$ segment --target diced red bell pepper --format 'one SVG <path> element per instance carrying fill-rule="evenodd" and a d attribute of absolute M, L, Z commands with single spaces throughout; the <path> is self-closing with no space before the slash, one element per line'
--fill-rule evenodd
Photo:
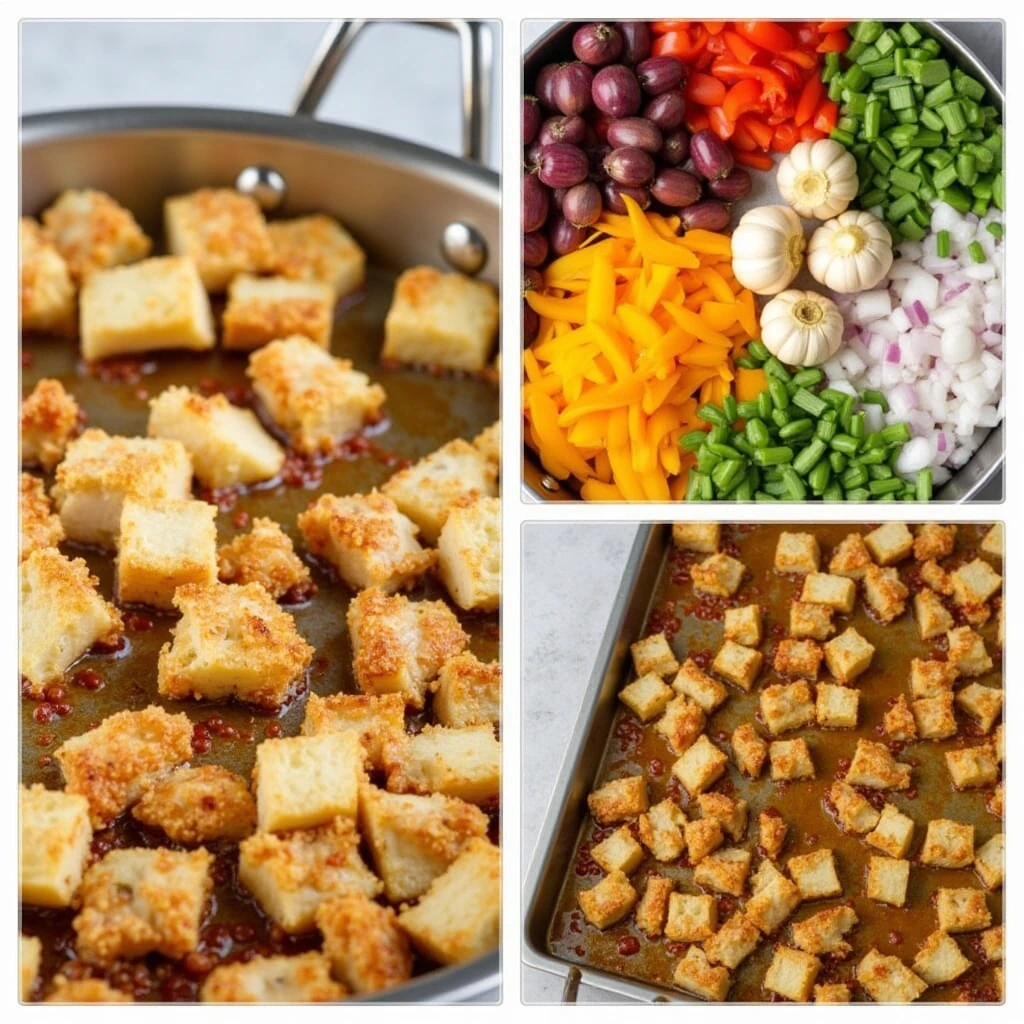
<path fill-rule="evenodd" d="M 718 77 L 737 80 L 747 78 L 752 78 L 762 83 L 763 97 L 770 107 L 774 107 L 785 100 L 789 91 L 785 81 L 777 71 L 769 68 L 745 65 L 725 58 L 718 58 L 712 66 L 712 72 Z"/>
<path fill-rule="evenodd" d="M 749 42 L 737 32 L 725 30 L 723 34 L 729 51 L 736 59 L 745 64 L 751 64 L 761 53 L 759 47 Z"/>
<path fill-rule="evenodd" d="M 826 35 L 816 48 L 816 52 L 821 53 L 828 53 L 833 52 L 840 53 L 845 52 L 848 46 L 848 39 L 845 31 L 835 31 Z"/>
<path fill-rule="evenodd" d="M 796 42 L 790 32 L 777 22 L 767 21 L 739 21 L 735 23 L 735 31 L 752 43 L 761 48 L 774 53 L 780 53 L 786 50 L 794 48 Z"/>
<path fill-rule="evenodd" d="M 828 99 L 821 103 L 816 112 L 812 123 L 814 128 L 826 134 L 831 132 L 835 127 L 838 116 L 838 104 Z"/>
<path fill-rule="evenodd" d="M 773 135 L 773 128 L 761 120 L 747 114 L 742 120 L 743 127 L 752 136 L 756 143 L 758 148 L 762 150 L 768 150 L 770 146 Z"/>
<path fill-rule="evenodd" d="M 833 32 L 845 30 L 852 22 L 848 20 L 834 20 L 830 21 L 822 21 L 817 23 L 817 28 L 819 32 L 826 35 Z"/>
<path fill-rule="evenodd" d="M 793 119 L 795 126 L 801 126 L 810 121 L 818 107 L 824 90 L 823 83 L 818 75 L 812 75 L 807 81 L 802 90 L 794 114 Z"/>
<path fill-rule="evenodd" d="M 722 140 L 727 140 L 731 138 L 735 129 L 735 121 L 729 117 L 722 107 L 709 107 L 707 113 L 711 130 Z"/>
<path fill-rule="evenodd" d="M 743 79 L 730 88 L 722 104 L 722 109 L 729 121 L 736 122 L 740 116 L 749 112 L 760 109 L 762 97 L 762 90 L 759 82 L 753 79 Z"/>
<path fill-rule="evenodd" d="M 799 135 L 798 130 L 793 123 L 788 122 L 779 125 L 775 128 L 772 140 L 771 147 L 772 151 L 785 153 L 790 151 L 799 140 Z"/>
<path fill-rule="evenodd" d="M 782 76 L 790 89 L 797 89 L 802 86 L 804 79 L 802 71 L 792 62 L 783 57 L 775 57 L 771 62 L 770 66 Z"/>
<path fill-rule="evenodd" d="M 746 118 L 742 118 L 736 123 L 734 132 L 730 142 L 735 151 L 755 152 L 761 148 L 746 126 Z"/>
<path fill-rule="evenodd" d="M 688 103 L 695 103 L 704 106 L 712 106 L 721 105 L 727 95 L 727 87 L 720 79 L 700 72 L 691 72 L 685 87 L 684 95 Z"/>
<path fill-rule="evenodd" d="M 686 123 L 688 130 L 693 133 L 710 128 L 710 120 L 706 109 L 698 109 L 694 108 L 687 111 L 686 116 Z"/>
<path fill-rule="evenodd" d="M 684 62 L 689 62 L 700 54 L 708 38 L 708 33 L 701 23 L 692 23 L 683 27 L 669 31 L 655 39 L 652 48 L 652 55 L 657 56 L 673 56 Z"/>
<path fill-rule="evenodd" d="M 784 52 L 781 56 L 806 71 L 813 71 L 817 69 L 819 61 L 814 53 L 809 53 L 800 49 L 792 49 Z"/>
<path fill-rule="evenodd" d="M 771 170 L 774 165 L 774 160 L 770 155 L 751 152 L 738 151 L 734 154 L 736 162 L 742 165 L 765 171 Z"/>
<path fill-rule="evenodd" d="M 805 124 L 799 128 L 801 141 L 815 141 L 827 137 L 825 133 L 815 128 L 809 124 Z"/>
<path fill-rule="evenodd" d="M 723 31 L 727 23 L 724 21 L 708 21 L 704 21 L 704 25 L 710 35 L 718 35 Z"/>

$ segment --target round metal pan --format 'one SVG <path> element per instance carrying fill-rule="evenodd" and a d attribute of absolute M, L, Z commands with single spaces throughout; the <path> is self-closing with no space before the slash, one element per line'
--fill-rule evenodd
<path fill-rule="evenodd" d="M 977 500 L 1002 500 L 1002 470 L 1004 458 L 1004 426 L 1000 424 L 992 430 L 967 464 L 953 474 L 950 480 L 935 492 L 935 500 L 954 502 Z M 941 42 L 955 65 L 983 82 L 1001 113 L 1005 111 L 1005 94 L 1001 83 L 988 68 L 958 37 L 937 22 L 919 22 L 918 27 Z M 565 54 L 571 51 L 571 38 L 579 23 L 565 22 L 552 26 L 527 47 L 523 58 L 524 82 L 532 82 L 537 72 L 546 64 L 565 59 Z M 556 480 L 544 471 L 534 453 L 524 447 L 524 493 L 529 500 L 558 501 L 578 501 L 578 494 L 569 486 Z M 752 194 L 736 205 L 738 214 L 750 207 L 779 201 L 773 176 L 757 174 Z M 794 287 L 811 286 L 809 276 L 802 285 L 804 270 Z"/>
<path fill-rule="evenodd" d="M 379 486 L 403 462 L 417 459 L 454 437 L 472 437 L 500 415 L 495 381 L 485 375 L 445 375 L 379 365 L 382 328 L 396 273 L 412 265 L 460 259 L 441 242 L 453 222 L 470 227 L 482 278 L 499 281 L 499 178 L 474 162 L 369 132 L 293 117 L 217 109 L 127 108 L 50 113 L 22 119 L 21 201 L 24 214 L 38 214 L 62 189 L 90 187 L 107 191 L 130 209 L 160 248 L 162 199 L 206 186 L 231 186 L 244 168 L 273 169 L 287 188 L 274 216 L 326 212 L 338 218 L 368 251 L 366 290 L 343 303 L 335 324 L 330 348 L 382 383 L 388 393 L 386 430 L 372 434 L 370 451 L 325 464 L 321 479 L 249 490 L 218 517 L 219 544 L 247 528 L 246 516 L 270 515 L 298 542 L 294 518 L 320 493 L 357 493 Z M 94 669 L 105 682 L 96 693 L 68 685 L 73 712 L 42 724 L 35 716 L 36 703 L 22 701 L 22 780 L 60 786 L 60 771 L 50 757 L 57 745 L 116 711 L 157 702 L 200 723 L 216 715 L 252 742 L 214 739 L 212 749 L 192 763 L 217 762 L 249 776 L 256 746 L 272 722 L 287 736 L 298 733 L 304 701 L 295 701 L 278 717 L 266 717 L 241 706 L 155 700 L 152 683 L 159 650 L 174 620 L 147 610 L 148 628 L 129 629 L 127 649 L 118 655 L 89 654 L 71 670 Z M 77 342 L 31 336 L 23 341 L 22 389 L 27 393 L 43 375 L 60 378 L 87 413 L 89 425 L 124 434 L 146 434 L 147 399 L 172 383 L 194 387 L 245 388 L 244 353 L 160 353 L 131 363 L 123 373 L 97 375 L 79 363 Z M 318 650 L 308 681 L 312 693 L 356 692 L 344 622 L 350 593 L 323 565 L 312 564 L 317 597 L 292 608 L 299 630 Z M 422 972 L 405 985 L 375 998 L 387 1002 L 448 1002 L 497 998 L 501 962 L 497 951 L 468 964 Z M 474 651 L 486 661 L 499 656 L 497 615 L 460 615 Z M 246 894 L 232 881 L 217 887 L 217 921 L 250 921 L 256 912 Z M 68 553 L 86 558 L 105 595 L 111 594 L 113 568 L 110 556 L 68 544 Z M 38 930 L 51 936 L 67 926 L 26 907 Z M 443 597 L 441 586 L 428 581 L 412 592 L 414 599 Z M 480 152 L 483 135 L 467 133 L 466 151 Z M 64 959 L 44 951 L 44 977 Z M 492 838 L 497 838 L 498 812 L 494 809 Z M 352 29 L 339 25 L 336 39 Z"/>

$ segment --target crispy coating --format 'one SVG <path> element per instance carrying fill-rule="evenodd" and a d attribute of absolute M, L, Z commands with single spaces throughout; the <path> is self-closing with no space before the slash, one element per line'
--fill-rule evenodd
<path fill-rule="evenodd" d="M 20 636 L 19 669 L 21 676 L 27 679 L 33 693 L 39 694 L 48 682 L 60 679 L 64 672 L 95 643 L 113 641 L 124 631 L 120 612 L 99 594 L 97 577 L 92 576 L 84 559 L 67 559 L 55 546 L 35 549 L 19 566 L 20 600 Z"/>
<path fill-rule="evenodd" d="M 273 257 L 273 248 L 262 212 L 253 198 L 229 188 L 203 188 L 189 194 L 166 199 L 164 205 L 165 224 L 168 247 L 173 254 L 189 257 L 195 261 L 206 290 L 210 292 L 222 292 L 235 275 L 247 272 L 258 273 L 270 267 Z"/>
<path fill-rule="evenodd" d="M 376 491 L 366 495 L 323 495 L 298 516 L 297 524 L 307 546 L 313 553 L 330 561 L 347 584 L 354 589 L 378 587 L 388 593 L 411 586 L 435 564 L 437 553 L 423 549 L 417 540 L 418 527 L 401 513 L 393 500 Z"/>
<path fill-rule="evenodd" d="M 257 956 L 245 962 L 235 962 L 218 966 L 206 978 L 200 991 L 200 1000 L 204 1002 L 227 1003 L 307 1003 L 332 1002 L 344 998 L 348 993 L 346 987 L 330 978 L 330 962 L 319 950 L 292 956 Z"/>
<path fill-rule="evenodd" d="M 347 610 L 347 621 L 353 646 L 355 676 L 362 690 L 369 693 L 401 692 L 409 705 L 422 708 L 428 684 L 436 678 L 446 662 L 467 648 L 469 638 L 448 606 L 440 601 L 411 601 L 402 595 L 388 595 L 378 588 L 369 588 L 356 595 Z"/>
<path fill-rule="evenodd" d="M 364 865 L 359 852 L 359 835 L 353 820 L 339 816 L 324 826 L 280 835 L 261 831 L 242 841 L 239 847 L 239 878 L 254 896 L 268 915 L 288 933 L 295 934 L 311 930 L 314 926 L 316 909 L 332 897 L 354 891 L 371 898 L 377 896 L 383 888 L 382 882 Z"/>
<path fill-rule="evenodd" d="M 361 894 L 349 893 L 338 897 L 320 906 L 316 914 L 316 923 L 323 936 L 323 948 L 335 974 L 354 992 L 363 994 L 385 990 L 407 981 L 411 976 L 413 961 L 408 938 L 398 925 L 395 911 L 389 907 L 383 907 Z"/>
<path fill-rule="evenodd" d="M 128 1003 L 134 1002 L 132 997 L 119 989 L 113 987 L 101 978 L 84 978 L 72 980 L 57 974 L 53 979 L 53 988 L 43 1001 L 50 1003 Z"/>
<path fill-rule="evenodd" d="M 48 235 L 34 219 L 22 216 L 19 227 L 20 249 L 20 304 L 22 329 L 70 336 L 75 330 L 75 289 L 67 264 Z"/>
<path fill-rule="evenodd" d="M 27 473 L 20 473 L 20 495 L 19 510 L 20 532 L 20 557 L 23 561 L 36 550 L 51 547 L 56 547 L 65 537 L 63 526 L 59 517 L 53 512 L 51 504 L 40 479 Z"/>
<path fill-rule="evenodd" d="M 226 768 L 216 765 L 204 765 L 178 769 L 147 787 L 140 800 L 132 809 L 132 816 L 144 824 L 159 828 L 174 842 L 191 845 L 219 839 L 238 841 L 250 835 L 255 829 L 256 817 L 255 802 L 244 779 Z"/>
<path fill-rule="evenodd" d="M 272 271 L 292 280 L 318 281 L 331 286 L 339 298 L 362 287 L 365 275 L 365 254 L 349 233 L 333 218 L 322 213 L 298 218 L 274 221 L 268 224 L 268 232 L 273 246 Z"/>
<path fill-rule="evenodd" d="M 185 714 L 170 714 L 155 704 L 138 711 L 122 711 L 108 717 L 97 727 L 68 740 L 54 752 L 65 778 L 67 791 L 85 796 L 89 803 L 91 820 L 94 828 L 103 828 L 140 798 L 147 783 L 155 781 L 192 756 L 192 724 Z"/>
<path fill-rule="evenodd" d="M 338 731 L 352 731 L 357 734 L 365 754 L 365 767 L 372 769 L 384 769 L 384 748 L 402 737 L 405 727 L 404 720 L 405 702 L 400 694 L 375 695 L 338 693 L 324 697 L 311 692 L 306 703 L 301 734 L 309 736 Z"/>
<path fill-rule="evenodd" d="M 229 543 L 220 548 L 218 554 L 219 577 L 222 582 L 240 584 L 259 583 L 274 599 L 279 599 L 291 591 L 311 586 L 310 570 L 296 554 L 292 540 L 273 519 L 258 517 L 252 521 L 251 531 L 238 535 Z"/>
<path fill-rule="evenodd" d="M 222 343 L 226 350 L 252 350 L 276 339 L 296 335 L 306 337 L 325 349 L 329 348 L 335 300 L 333 289 L 328 285 L 312 281 L 301 281 L 280 277 L 254 277 L 245 273 L 233 278 L 228 287 L 228 300 L 222 320 Z"/>
<path fill-rule="evenodd" d="M 253 388 L 271 417 L 290 437 L 295 446 L 304 453 L 329 452 L 340 441 L 359 430 L 367 423 L 377 422 L 382 416 L 380 410 L 387 397 L 384 389 L 364 374 L 353 369 L 351 361 L 335 358 L 307 338 L 292 336 L 271 343 L 256 350 L 249 359 L 247 374 L 253 382 Z"/>
<path fill-rule="evenodd" d="M 134 958 L 156 951 L 176 960 L 197 947 L 201 922 L 212 888 L 211 869 L 215 858 L 203 848 L 188 852 L 165 849 L 133 849 L 113 849 L 86 871 L 81 890 L 81 911 L 72 923 L 77 935 L 76 949 L 80 957 L 90 963 L 108 965 L 118 958 Z"/>
<path fill-rule="evenodd" d="M 142 231 L 131 212 L 100 190 L 65 190 L 42 215 L 44 226 L 66 262 L 75 283 L 79 284 L 94 271 L 137 261 L 147 256 L 152 248 L 152 242 Z"/>
<path fill-rule="evenodd" d="M 63 457 L 68 443 L 78 429 L 80 409 L 73 396 L 68 393 L 60 381 L 52 378 L 43 378 L 37 382 L 31 393 L 22 400 L 20 414 L 21 436 L 21 458 L 23 463 L 37 462 L 47 471 L 52 470 Z"/>
<path fill-rule="evenodd" d="M 66 907 L 71 905 L 82 878 L 89 857 L 92 835 L 88 804 L 84 797 L 64 791 L 47 789 L 38 783 L 28 787 L 20 786 L 20 898 L 24 903 L 48 907 Z"/>
<path fill-rule="evenodd" d="M 158 693 L 173 698 L 218 699 L 229 695 L 258 706 L 273 707 L 281 706 L 310 664 L 315 650 L 298 634 L 293 617 L 281 609 L 259 584 L 231 585 L 216 582 L 206 586 L 188 584 L 177 589 L 173 602 L 183 615 L 172 631 L 172 641 L 163 645 L 158 660 Z"/>
<path fill-rule="evenodd" d="M 431 688 L 434 692 L 433 710 L 441 725 L 460 727 L 500 721 L 502 670 L 500 662 L 483 663 L 470 652 L 466 651 L 446 661 Z"/>

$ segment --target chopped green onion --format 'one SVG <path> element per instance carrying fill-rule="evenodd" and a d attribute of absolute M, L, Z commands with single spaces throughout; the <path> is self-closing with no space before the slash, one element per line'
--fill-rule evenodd
<path fill-rule="evenodd" d="M 948 230 L 943 229 L 938 232 L 936 236 L 936 248 L 937 256 L 941 258 L 946 258 L 950 256 L 951 250 L 951 236 Z"/>
<path fill-rule="evenodd" d="M 996 239 L 1000 239 L 1004 237 L 1004 229 L 1002 224 L 998 222 L 991 222 L 986 226 L 986 230 Z"/>
<path fill-rule="evenodd" d="M 968 247 L 968 251 L 971 257 L 973 262 L 980 264 L 986 262 L 987 258 L 982 245 L 977 241 L 972 241 Z"/>

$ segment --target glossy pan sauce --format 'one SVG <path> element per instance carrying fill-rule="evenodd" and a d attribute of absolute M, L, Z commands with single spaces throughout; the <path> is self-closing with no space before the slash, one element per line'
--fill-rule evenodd
<path fill-rule="evenodd" d="M 379 355 L 395 274 L 370 267 L 364 292 L 346 299 L 334 327 L 331 350 L 384 386 L 386 420 L 343 445 L 337 458 L 321 464 L 290 452 L 280 478 L 247 491 L 195 492 L 219 505 L 218 544 L 226 543 L 259 515 L 278 520 L 312 570 L 316 594 L 295 594 L 286 609 L 294 615 L 299 632 L 316 650 L 306 687 L 278 713 L 259 712 L 235 702 L 169 701 L 156 696 L 156 662 L 176 617 L 147 608 L 125 607 L 125 641 L 121 651 L 87 653 L 41 701 L 21 699 L 21 781 L 61 789 L 64 781 L 52 752 L 69 738 L 86 731 L 114 712 L 157 703 L 173 713 L 186 712 L 194 724 L 192 764 L 220 764 L 249 778 L 257 744 L 266 738 L 299 734 L 307 693 L 357 692 L 345 617 L 351 593 L 327 565 L 305 554 L 295 519 L 319 494 L 368 492 L 397 470 L 458 436 L 470 439 L 498 417 L 498 392 L 493 376 L 382 367 Z M 71 976 L 103 976 L 140 1000 L 195 1000 L 204 977 L 218 963 L 259 954 L 300 952 L 319 946 L 318 933 L 289 938 L 265 916 L 237 878 L 237 844 L 206 844 L 216 854 L 213 899 L 204 923 L 199 950 L 177 963 L 159 955 L 117 963 L 106 973 L 75 961 L 73 911 L 22 907 L 22 931 L 42 939 L 41 978 L 45 987 L 58 968 Z M 76 341 L 28 336 L 22 347 L 22 395 L 27 395 L 41 377 L 58 377 L 86 413 L 88 424 L 116 434 L 146 435 L 148 399 L 172 384 L 226 392 L 233 401 L 247 403 L 253 399 L 244 373 L 248 353 L 161 353 L 136 359 L 115 359 L 90 369 L 81 364 Z M 137 824 L 128 812 L 110 828 L 94 834 L 93 851 L 97 858 L 113 847 L 174 845 L 159 832 Z M 452 604 L 471 639 L 471 651 L 488 661 L 499 657 L 498 615 L 462 613 Z M 60 548 L 71 557 L 84 556 L 108 600 L 113 596 L 113 555 L 66 542 Z M 409 593 L 413 599 L 447 597 L 441 584 L 429 579 Z M 432 720 L 428 711 L 407 714 L 407 729 L 415 731 Z M 490 807 L 492 841 L 498 841 L 498 807 Z M 417 957 L 414 974 L 422 974 L 436 966 Z M 373 866 L 364 844 L 362 859 Z"/>
<path fill-rule="evenodd" d="M 914 765 L 911 790 L 864 792 L 879 806 L 891 800 L 915 822 L 907 900 L 904 909 L 874 903 L 863 894 L 869 856 L 880 853 L 858 837 L 840 832 L 822 801 L 835 779 L 844 776 L 858 738 L 884 742 L 879 723 L 893 698 L 902 693 L 909 697 L 909 668 L 912 657 L 945 657 L 945 640 L 922 642 L 911 609 L 912 595 L 922 586 L 911 562 L 903 562 L 899 573 L 912 592 L 905 613 L 888 626 L 871 619 L 860 596 L 852 616 L 836 616 L 837 634 L 851 624 L 877 649 L 870 669 L 852 684 L 860 691 L 858 728 L 851 730 L 800 729 L 780 738 L 805 737 L 817 772 L 814 781 L 772 783 L 766 767 L 756 782 L 740 775 L 730 759 L 725 775 L 710 790 L 740 796 L 749 802 L 749 825 L 742 846 L 753 851 L 752 871 L 758 866 L 757 819 L 761 811 L 775 807 L 789 825 L 779 867 L 792 855 L 832 848 L 844 895 L 801 904 L 789 921 L 801 920 L 830 906 L 850 902 L 861 921 L 845 937 L 854 950 L 844 961 L 821 955 L 823 967 L 815 983 L 853 982 L 853 1000 L 867 998 L 854 981 L 854 967 L 871 947 L 911 964 L 924 939 L 938 927 L 932 895 L 941 887 L 982 887 L 973 870 L 926 867 L 915 862 L 930 818 L 947 818 L 975 825 L 975 850 L 1004 827 L 984 806 L 990 790 L 954 791 L 942 753 L 981 741 L 958 709 L 959 735 L 948 740 L 907 743 L 897 757 Z M 852 529 L 868 529 L 850 524 L 723 526 L 721 549 L 740 559 L 751 573 L 733 599 L 694 595 L 688 567 L 707 556 L 669 549 L 652 597 L 642 636 L 665 630 L 680 664 L 688 655 L 707 670 L 722 642 L 724 609 L 757 602 L 764 609 L 765 665 L 749 695 L 729 685 L 730 699 L 708 718 L 707 735 L 728 753 L 731 731 L 757 715 L 761 689 L 779 680 L 770 669 L 775 644 L 788 634 L 789 605 L 799 593 L 803 577 L 775 574 L 773 563 L 778 534 L 786 528 L 813 532 L 821 543 L 823 572 L 831 549 Z M 590 857 L 590 849 L 619 826 L 599 827 L 586 815 L 549 931 L 549 951 L 559 958 L 671 990 L 674 968 L 687 946 L 664 938 L 648 939 L 629 916 L 603 932 L 588 924 L 576 904 L 579 892 L 594 885 L 605 872 Z M 647 776 L 650 805 L 670 795 L 688 808 L 688 794 L 670 773 L 676 756 L 663 737 L 620 704 L 594 786 L 640 770 Z M 992 967 L 982 956 L 976 932 L 953 936 L 975 966 L 952 983 L 928 988 L 921 999 L 944 1001 L 1000 1001 Z M 775 1001 L 779 998 L 761 987 L 776 943 L 790 943 L 788 922 L 734 970 L 730 1001 Z M 700 892 L 685 861 L 659 864 L 648 856 L 629 880 L 640 894 L 652 870 L 676 880 L 678 892 Z M 988 525 L 960 525 L 955 552 L 941 563 L 948 569 L 975 557 Z M 989 686 L 1002 684 L 1002 653 L 996 641 L 996 613 L 980 631 L 995 665 L 976 681 Z M 1003 922 L 1002 888 L 986 895 L 994 926 Z M 720 925 L 741 903 L 732 897 L 716 893 Z"/>

